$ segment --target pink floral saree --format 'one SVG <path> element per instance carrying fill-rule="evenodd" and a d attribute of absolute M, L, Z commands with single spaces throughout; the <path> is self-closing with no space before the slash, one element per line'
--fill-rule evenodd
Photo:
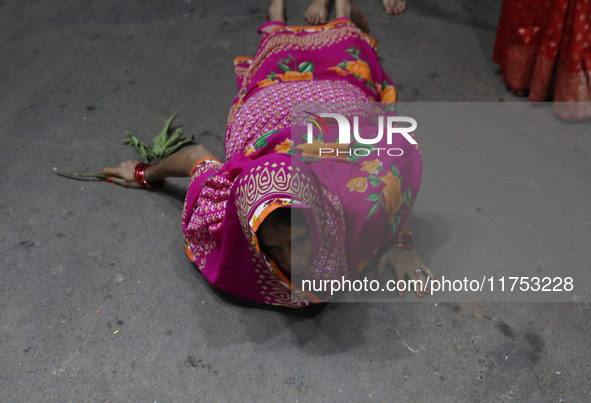
<path fill-rule="evenodd" d="M 410 212 L 418 193 L 422 168 L 422 159 L 419 147 L 398 136 L 390 147 L 398 147 L 400 153 L 394 156 L 374 151 L 362 156 L 348 155 L 329 155 L 316 159 L 314 151 L 321 144 L 335 144 L 338 127 L 329 125 L 321 143 L 309 144 L 291 134 L 291 109 L 294 102 L 323 103 L 351 103 L 394 102 L 396 94 L 393 85 L 378 63 L 375 42 L 347 20 L 342 19 L 319 27 L 291 27 L 274 22 L 264 24 L 259 31 L 263 36 L 255 58 L 238 58 L 235 62 L 239 91 L 230 111 L 226 134 L 226 163 L 208 160 L 196 164 L 187 194 L 182 220 L 187 252 L 209 282 L 221 290 L 252 301 L 296 308 L 324 300 L 323 296 L 300 291 L 260 250 L 255 231 L 269 213 L 280 206 L 303 210 L 314 244 L 313 260 L 304 276 L 312 279 L 351 278 L 361 273 L 383 248 L 388 246 Z"/>

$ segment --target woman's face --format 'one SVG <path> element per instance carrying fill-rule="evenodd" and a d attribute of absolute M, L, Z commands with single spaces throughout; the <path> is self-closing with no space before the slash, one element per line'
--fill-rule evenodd
<path fill-rule="evenodd" d="M 302 223 L 287 225 L 276 220 L 265 220 L 261 225 L 257 233 L 258 238 L 261 250 L 265 255 L 274 261 L 282 272 L 287 275 L 302 275 L 308 267 L 312 256 L 312 239 L 307 225 Z"/>

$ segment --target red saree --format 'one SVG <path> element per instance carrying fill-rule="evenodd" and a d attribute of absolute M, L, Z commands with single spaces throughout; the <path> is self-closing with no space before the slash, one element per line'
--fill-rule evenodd
<path fill-rule="evenodd" d="M 505 83 L 513 91 L 529 91 L 529 100 L 535 102 L 554 100 L 554 112 L 563 119 L 572 120 L 591 118 L 591 0 L 504 0 L 494 50 L 493 60 L 500 65 Z"/>

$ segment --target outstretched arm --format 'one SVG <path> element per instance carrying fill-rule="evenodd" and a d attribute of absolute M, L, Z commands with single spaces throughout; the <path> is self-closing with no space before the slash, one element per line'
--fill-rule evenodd
<path fill-rule="evenodd" d="M 156 184 L 162 179 L 169 177 L 189 177 L 195 163 L 204 158 L 209 158 L 218 159 L 215 155 L 202 145 L 195 145 L 197 146 L 188 147 L 174 153 L 156 164 L 145 169 L 145 179 L 150 183 Z M 100 173 L 109 176 L 107 180 L 122 186 L 133 188 L 139 188 L 143 186 L 134 179 L 134 167 L 140 162 L 131 160 L 123 162 L 116 168 L 104 168 Z"/>

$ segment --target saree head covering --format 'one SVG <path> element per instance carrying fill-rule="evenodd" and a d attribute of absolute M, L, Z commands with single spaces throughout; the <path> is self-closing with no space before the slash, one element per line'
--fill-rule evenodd
<path fill-rule="evenodd" d="M 300 307 L 323 300 L 323 296 L 300 292 L 297 286 L 262 252 L 255 232 L 267 216 L 277 208 L 302 209 L 312 239 L 313 251 L 310 263 L 302 277 L 312 280 L 350 278 L 360 273 L 375 257 L 379 250 L 391 244 L 397 228 L 403 224 L 411 209 L 418 192 L 422 167 L 420 151 L 414 146 L 403 140 L 396 144 L 403 154 L 395 157 L 374 152 L 362 157 L 343 157 L 312 158 L 307 145 L 292 139 L 288 128 L 265 137 L 265 144 L 247 156 L 237 156 L 223 166 L 219 163 L 207 164 L 197 168 L 190 186 L 183 215 L 183 225 L 189 257 L 196 263 L 207 280 L 222 290 L 253 301 L 293 307 Z M 215 199 L 224 199 L 222 219 L 218 222 Z M 324 144 L 330 146 L 332 138 L 336 138 L 337 128 L 330 126 Z"/>

